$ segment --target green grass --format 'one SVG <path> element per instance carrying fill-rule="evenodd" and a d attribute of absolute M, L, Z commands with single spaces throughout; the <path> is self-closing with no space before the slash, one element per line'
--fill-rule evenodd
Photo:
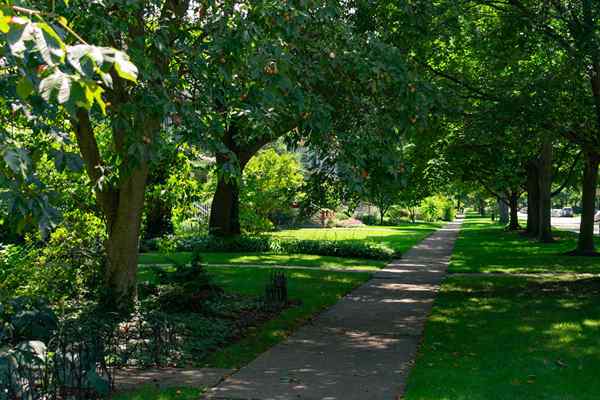
<path fill-rule="evenodd" d="M 199 389 L 187 388 L 157 389 L 150 387 L 146 387 L 141 389 L 126 393 L 118 394 L 111 397 L 112 400 L 198 400 L 203 391 Z"/>
<path fill-rule="evenodd" d="M 306 267 L 317 267 L 323 269 L 348 269 L 370 271 L 378 270 L 386 265 L 385 261 L 359 259 L 353 259 L 336 257 L 298 254 L 293 255 L 262 253 L 204 253 L 202 256 L 204 262 L 208 264 L 255 265 L 280 265 Z M 190 261 L 191 257 L 191 252 L 180 252 L 167 255 L 156 253 L 150 253 L 140 254 L 139 260 L 140 264 L 167 264 L 175 262 L 186 263 Z"/>
<path fill-rule="evenodd" d="M 253 330 L 241 340 L 212 354 L 207 360 L 203 360 L 202 365 L 211 367 L 230 368 L 237 368 L 249 362 L 266 350 L 284 339 L 293 331 L 318 312 L 334 304 L 342 297 L 356 287 L 369 279 L 370 273 L 348 273 L 318 270 L 302 269 L 285 270 L 288 277 L 288 289 L 290 299 L 301 301 L 299 305 L 286 309 L 276 317 Z M 211 267 L 206 268 L 216 283 L 222 287 L 228 292 L 257 296 L 262 295 L 271 270 L 267 269 L 246 268 L 242 269 Z M 140 281 L 152 281 L 154 276 L 152 266 L 141 266 L 139 274 Z"/>
<path fill-rule="evenodd" d="M 484 218 L 468 218 L 465 222 L 460 235 L 460 240 L 457 242 L 449 269 L 453 273 L 487 272 L 532 273 L 576 272 L 581 273 L 600 273 L 600 258 L 567 256 L 563 254 L 576 248 L 577 234 L 563 231 L 555 231 L 556 242 L 549 244 L 541 244 L 523 236 L 517 232 L 505 232 L 503 227 Z M 599 247 L 600 239 L 596 239 Z"/>
<path fill-rule="evenodd" d="M 400 226 L 372 226 L 352 228 L 312 229 L 300 229 L 286 230 L 273 233 L 272 236 L 291 239 L 308 240 L 332 240 L 355 241 L 364 241 L 382 245 L 397 252 L 403 253 L 432 233 L 444 224 L 438 223 L 418 223 L 412 224 L 408 223 Z"/>
<path fill-rule="evenodd" d="M 596 376 L 600 361 L 600 278 L 580 279 L 573 272 L 599 272 L 600 260 L 559 255 L 575 246 L 573 235 L 561 232 L 557 234 L 560 240 L 556 244 L 540 245 L 482 219 L 468 218 L 457 243 L 451 266 L 452 272 L 545 272 L 572 271 L 556 277 L 483 276 L 473 275 L 450 276 L 443 284 L 426 325 L 425 336 L 414 368 L 409 375 L 405 400 L 590 400 L 600 398 L 600 379 Z"/>
<path fill-rule="evenodd" d="M 409 249 L 440 227 L 442 223 L 417 223 L 399 226 L 387 227 L 338 228 L 328 229 L 302 229 L 288 230 L 272 233 L 276 237 L 304 240 L 332 240 L 369 242 L 385 246 L 392 250 L 402 253 Z M 386 265 L 385 261 L 359 259 L 299 254 L 243 253 L 203 253 L 203 261 L 208 264 L 255 265 L 280 265 L 329 269 L 348 269 L 370 271 L 378 270 Z M 158 253 L 150 253 L 140 254 L 139 264 L 169 264 L 175 261 L 180 263 L 187 262 L 191 259 L 191 252 L 179 252 L 167 255 Z"/>
<path fill-rule="evenodd" d="M 451 277 L 444 283 L 426 327 L 425 337 L 416 364 L 408 380 L 406 400 L 554 400 L 590 400 L 600 398 L 600 380 L 597 373 L 600 362 L 600 284 L 599 280 L 560 281 L 554 284 L 550 280 L 510 277 L 463 277 Z"/>

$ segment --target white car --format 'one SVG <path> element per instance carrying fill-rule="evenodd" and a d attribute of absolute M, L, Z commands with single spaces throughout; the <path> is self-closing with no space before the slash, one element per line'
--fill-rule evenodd
<path fill-rule="evenodd" d="M 562 215 L 562 209 L 552 209 L 551 212 L 551 216 L 554 217 L 561 217 Z"/>
<path fill-rule="evenodd" d="M 596 213 L 594 219 L 594 221 L 599 222 L 600 222 L 600 211 L 599 211 L 597 212 Z"/>

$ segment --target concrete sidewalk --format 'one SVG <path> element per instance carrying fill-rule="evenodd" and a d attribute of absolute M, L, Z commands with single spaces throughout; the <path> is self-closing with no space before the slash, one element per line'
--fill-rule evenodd
<path fill-rule="evenodd" d="M 404 254 L 403 259 L 394 262 L 375 274 L 372 280 L 355 290 L 313 321 L 300 329 L 287 340 L 275 346 L 214 388 L 208 396 L 212 399 L 267 400 L 395 400 L 403 391 L 408 370 L 411 366 L 436 293 L 445 274 L 460 227 L 461 221 L 447 225 Z"/>

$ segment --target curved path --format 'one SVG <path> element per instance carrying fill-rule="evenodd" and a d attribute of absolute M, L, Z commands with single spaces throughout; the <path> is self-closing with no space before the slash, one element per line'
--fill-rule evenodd
<path fill-rule="evenodd" d="M 212 389 L 209 399 L 266 400 L 395 400 L 402 394 L 407 374 L 414 358 L 436 293 L 445 274 L 462 221 L 457 221 L 439 230 L 406 253 L 401 260 L 395 261 L 376 273 L 372 279 L 351 293 L 331 308 L 300 329 L 285 341 L 274 347 Z"/>

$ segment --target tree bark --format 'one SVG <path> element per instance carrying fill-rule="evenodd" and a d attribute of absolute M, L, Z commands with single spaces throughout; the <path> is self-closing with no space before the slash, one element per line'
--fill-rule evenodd
<path fill-rule="evenodd" d="M 508 225 L 509 223 L 509 208 L 507 204 L 503 201 L 500 199 L 498 199 L 497 204 L 498 204 L 499 212 L 499 223 L 504 225 Z"/>
<path fill-rule="evenodd" d="M 533 237 L 537 237 L 539 233 L 539 221 L 540 215 L 539 206 L 540 202 L 539 189 L 539 168 L 536 161 L 532 161 L 528 163 L 527 170 L 527 189 L 528 193 L 527 204 L 528 209 L 527 212 L 527 233 Z"/>
<path fill-rule="evenodd" d="M 212 202 L 209 223 L 209 231 L 212 235 L 221 236 L 232 236 L 241 234 L 241 230 L 239 214 L 239 184 L 235 179 L 225 180 L 221 175 L 218 179 L 217 187 Z"/>
<path fill-rule="evenodd" d="M 513 231 L 520 229 L 518 218 L 518 202 L 519 196 L 517 192 L 511 191 L 509 198 L 510 216 L 510 220 L 508 230 Z"/>
<path fill-rule="evenodd" d="M 105 217 L 108 237 L 105 243 L 106 261 L 104 274 L 105 278 L 105 290 L 103 302 L 111 309 L 125 313 L 131 310 L 137 295 L 137 270 L 139 239 L 146 184 L 148 177 L 148 165 L 145 159 L 133 161 L 124 155 L 118 184 L 96 188 L 95 192 L 97 202 Z M 87 111 L 80 109 L 72 121 L 81 155 L 91 181 L 95 184 L 102 178 L 101 168 L 103 164 L 93 128 Z M 115 149 L 123 155 L 124 132 L 114 130 L 115 142 Z M 157 121 L 146 121 L 142 128 L 152 137 L 161 124 Z"/>
<path fill-rule="evenodd" d="M 550 138 L 545 138 L 542 146 L 542 150 L 540 155 L 538 180 L 539 186 L 539 225 L 537 238 L 540 242 L 547 243 L 553 242 L 551 222 L 551 207 L 552 203 L 551 199 L 553 146 Z"/>
<path fill-rule="evenodd" d="M 582 188 L 582 212 L 579 238 L 576 253 L 583 255 L 590 255 L 595 254 L 594 235 L 594 220 L 595 208 L 596 192 L 600 159 L 600 154 L 588 150 L 585 154 L 585 164 Z"/>
<path fill-rule="evenodd" d="M 133 171 L 119 186 L 118 203 L 115 214 L 108 222 L 108 237 L 105 244 L 107 259 L 105 274 L 106 285 L 108 290 L 105 302 L 113 309 L 124 311 L 129 311 L 133 305 L 137 295 L 137 278 L 139 241 L 141 222 L 144 204 L 145 189 L 148 172 L 148 168 L 144 166 Z"/>
<path fill-rule="evenodd" d="M 239 181 L 232 177 L 227 178 L 219 175 L 217 186 L 211 207 L 211 212 L 209 220 L 209 233 L 213 235 L 225 237 L 233 236 L 241 234 L 239 196 L 240 192 Z M 236 156 L 239 163 L 239 171 L 241 176 L 245 167 L 250 160 L 269 140 L 265 138 L 258 139 L 252 143 L 241 146 L 236 142 L 234 129 L 230 129 L 226 134 L 223 142 L 228 149 Z M 217 167 L 221 170 L 224 165 L 230 161 L 228 154 L 222 153 L 216 154 Z"/>

